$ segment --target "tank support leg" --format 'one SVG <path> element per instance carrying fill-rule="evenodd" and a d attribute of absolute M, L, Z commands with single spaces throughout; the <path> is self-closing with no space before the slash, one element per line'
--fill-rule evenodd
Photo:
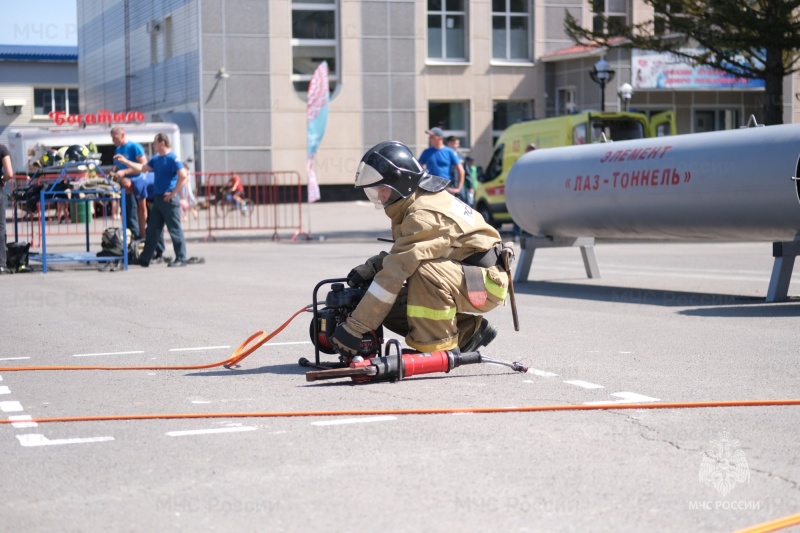
<path fill-rule="evenodd" d="M 537 248 L 574 247 L 580 247 L 581 253 L 588 278 L 599 278 L 600 274 L 594 250 L 594 238 L 583 237 L 577 238 L 555 238 L 523 234 L 520 239 L 521 250 L 514 277 L 514 282 L 519 283 L 527 281 L 532 264 L 534 254 Z"/>
<path fill-rule="evenodd" d="M 784 301 L 788 299 L 788 290 L 791 279 L 796 256 L 800 254 L 800 235 L 798 235 L 793 242 L 773 242 L 773 257 L 775 258 L 771 277 L 766 298 L 766 302 Z"/>

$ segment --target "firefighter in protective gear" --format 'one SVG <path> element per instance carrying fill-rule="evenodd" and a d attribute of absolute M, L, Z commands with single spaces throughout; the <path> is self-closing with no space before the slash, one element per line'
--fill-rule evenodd
<path fill-rule="evenodd" d="M 424 170 L 407 147 L 395 140 L 378 144 L 366 152 L 357 169 L 355 187 L 364 190 L 368 198 L 390 218 L 394 244 L 389 252 L 371 258 L 351 271 L 347 282 L 353 286 L 369 284 L 368 291 L 352 314 L 334 332 L 332 340 L 344 353 L 355 353 L 363 336 L 382 325 L 404 337 L 408 346 L 422 352 L 449 350 L 473 351 L 493 340 L 498 332 L 481 315 L 506 302 L 509 279 L 499 260 L 505 247 L 498 232 L 483 220 L 480 214 L 446 191 L 450 179 L 432 175 Z"/>

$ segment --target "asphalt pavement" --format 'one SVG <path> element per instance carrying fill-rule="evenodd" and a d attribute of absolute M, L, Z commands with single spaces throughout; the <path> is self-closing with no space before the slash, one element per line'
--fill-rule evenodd
<path fill-rule="evenodd" d="M 522 331 L 514 332 L 509 306 L 486 315 L 501 331 L 484 353 L 496 359 L 525 362 L 531 369 L 523 375 L 491 364 L 460 367 L 450 373 L 415 376 L 397 383 L 307 382 L 297 359 L 315 355 L 309 336 L 310 313 L 303 313 L 234 369 L 89 371 L 0 371 L 0 418 L 16 422 L 0 425 L 0 531 L 615 531 L 733 531 L 796 513 L 800 507 L 800 463 L 797 458 L 799 406 L 733 407 L 492 413 L 402 414 L 396 410 L 585 405 L 611 402 L 644 404 L 800 398 L 797 340 L 800 311 L 799 266 L 788 303 L 764 302 L 772 266 L 771 243 L 599 243 L 596 249 L 601 278 L 587 280 L 578 249 L 538 250 L 528 281 L 515 285 Z M 222 361 L 255 332 L 270 333 L 311 302 L 314 286 L 321 280 L 341 277 L 365 258 L 388 248 L 388 218 L 365 201 L 311 205 L 309 241 L 232 231 L 211 242 L 191 238 L 188 255 L 205 257 L 205 264 L 177 268 L 132 266 L 128 271 L 100 272 L 97 264 L 56 264 L 47 272 L 0 277 L 2 331 L 0 366 L 143 366 L 200 365 Z M 171 414 L 223 414 L 213 418 L 34 423 L 25 418 Z M 236 417 L 241 413 L 295 413 L 386 409 L 382 415 Z M 79 241 L 57 243 L 67 249 L 80 247 Z"/>

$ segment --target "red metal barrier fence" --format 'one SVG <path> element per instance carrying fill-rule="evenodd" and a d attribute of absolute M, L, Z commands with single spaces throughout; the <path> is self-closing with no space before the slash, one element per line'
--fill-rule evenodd
<path fill-rule="evenodd" d="M 205 239 L 215 239 L 214 233 L 222 231 L 269 231 L 273 240 L 280 240 L 280 230 L 292 231 L 291 240 L 310 238 L 303 227 L 303 184 L 297 171 L 263 171 L 259 172 L 189 172 L 191 191 L 182 191 L 180 195 L 182 212 L 182 227 L 185 233 L 206 232 Z M 48 202 L 45 208 L 45 230 L 48 238 L 62 236 L 83 236 L 87 234 L 86 216 L 88 219 L 88 234 L 96 237 L 97 244 L 105 228 L 123 225 L 119 219 L 119 201 L 110 197 L 80 203 Z M 13 233 L 16 240 L 30 242 L 33 248 L 41 247 L 40 213 L 38 203 L 33 202 L 26 207 L 25 202 L 15 198 L 12 211 L 12 221 L 7 229 L 9 236 Z M 244 188 L 241 198 L 235 198 L 225 190 L 234 175 L 238 176 Z M 43 175 L 32 180 L 31 185 L 43 185 L 48 191 L 58 175 Z M 13 190 L 26 188 L 29 184 L 26 176 L 16 176 L 12 183 L 9 197 L 14 198 Z M 73 185 L 86 178 L 85 173 L 69 173 L 69 179 Z M 70 190 L 63 193 L 78 199 L 81 190 Z"/>
<path fill-rule="evenodd" d="M 291 239 L 295 241 L 298 237 L 309 238 L 303 227 L 302 217 L 303 199 L 303 186 L 299 173 L 295 171 L 261 171 L 259 172 L 215 172 L 193 173 L 189 176 L 197 185 L 196 190 L 201 191 L 203 196 L 199 206 L 204 209 L 194 213 L 197 217 L 198 225 L 206 218 L 208 233 L 206 239 L 214 239 L 214 232 L 232 230 L 271 230 L 273 240 L 280 240 L 279 230 L 288 230 L 293 232 Z M 241 194 L 233 194 L 229 187 L 236 176 L 244 189 Z M 207 210 L 207 217 L 201 217 L 204 210 Z M 189 231 L 193 230 L 190 222 Z"/>

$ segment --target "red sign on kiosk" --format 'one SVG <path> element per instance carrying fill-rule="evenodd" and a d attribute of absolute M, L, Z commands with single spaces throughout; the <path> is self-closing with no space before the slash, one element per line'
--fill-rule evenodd
<path fill-rule="evenodd" d="M 94 114 L 72 114 L 68 115 L 62 111 L 51 111 L 48 116 L 58 125 L 68 124 L 73 125 L 79 125 L 84 124 L 88 125 L 99 124 L 125 123 L 138 122 L 144 122 L 145 118 L 144 113 L 137 111 L 122 112 L 112 113 L 107 110 L 100 110 Z"/>

